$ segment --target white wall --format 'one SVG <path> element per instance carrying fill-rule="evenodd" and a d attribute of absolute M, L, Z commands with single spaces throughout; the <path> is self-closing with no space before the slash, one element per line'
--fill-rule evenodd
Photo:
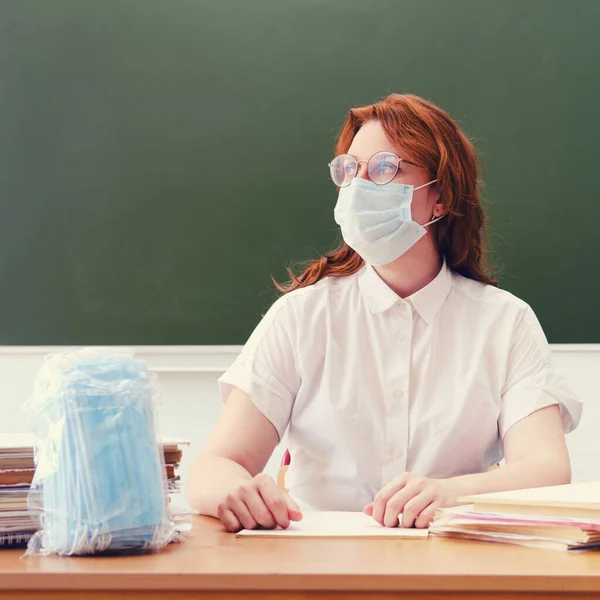
<path fill-rule="evenodd" d="M 208 435 L 221 409 L 221 401 L 218 394 L 217 379 L 235 358 L 240 349 L 236 347 L 145 347 L 133 348 L 139 357 L 147 360 L 150 368 L 158 374 L 163 396 L 159 414 L 160 432 L 171 437 L 190 439 L 191 444 L 184 453 L 180 474 L 185 477 L 192 459 Z M 574 481 L 600 479 L 600 391 L 596 378 L 600 371 L 600 345 L 557 345 L 552 347 L 555 364 L 584 402 L 584 412 L 579 428 L 567 437 L 572 459 Z M 0 347 L 0 434 L 30 430 L 22 404 L 31 394 L 33 380 L 46 354 L 57 351 L 65 351 L 69 348 L 29 347 Z M 284 448 L 279 448 L 265 469 L 274 476 Z"/>

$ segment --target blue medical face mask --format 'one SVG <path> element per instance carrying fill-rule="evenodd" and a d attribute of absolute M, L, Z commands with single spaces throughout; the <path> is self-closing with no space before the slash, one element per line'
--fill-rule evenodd
<path fill-rule="evenodd" d="M 429 222 L 421 225 L 413 220 L 411 209 L 413 192 L 424 187 L 431 185 L 435 180 L 415 188 L 411 185 L 390 183 L 385 185 L 378 185 L 362 178 L 354 178 L 349 185 L 340 189 L 337 203 L 334 212 L 335 221 L 341 228 L 343 238 L 347 245 L 354 249 L 369 265 L 378 266 L 390 263 L 402 255 L 427 233 L 426 227 L 443 217 L 434 218 Z"/>
<path fill-rule="evenodd" d="M 32 489 L 40 492 L 44 521 L 43 529 L 30 545 L 30 551 L 48 554 L 92 554 L 98 552 L 132 552 L 158 548 L 168 542 L 173 531 L 168 512 L 164 466 L 156 432 L 154 404 L 158 390 L 157 382 L 143 361 L 135 359 L 133 353 L 85 349 L 78 352 L 53 355 L 44 365 L 37 378 L 34 396 L 31 402 L 34 430 L 39 440 L 37 469 Z"/>

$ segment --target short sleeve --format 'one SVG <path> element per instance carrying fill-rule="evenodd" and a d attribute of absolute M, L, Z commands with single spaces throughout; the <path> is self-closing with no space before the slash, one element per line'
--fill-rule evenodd
<path fill-rule="evenodd" d="M 231 366 L 219 379 L 219 385 L 223 401 L 226 401 L 233 387 L 237 387 L 249 395 L 254 404 L 275 427 L 281 439 L 289 423 L 294 402 L 300 385 L 295 348 L 296 325 L 293 310 L 289 305 L 288 298 L 284 296 L 275 302 L 253 332 L 239 355 Z"/>
<path fill-rule="evenodd" d="M 499 421 L 499 430 L 502 438 L 514 424 L 541 408 L 553 405 L 559 406 L 564 432 L 568 433 L 577 427 L 581 416 L 582 405 L 555 370 L 551 363 L 551 352 L 539 321 L 529 306 L 526 306 L 514 329 L 508 361 L 506 378 L 502 393 L 502 405 Z"/>

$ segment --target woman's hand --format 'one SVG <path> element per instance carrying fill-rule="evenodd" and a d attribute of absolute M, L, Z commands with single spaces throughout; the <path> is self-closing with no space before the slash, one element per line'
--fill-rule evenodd
<path fill-rule="evenodd" d="M 364 513 L 372 517 L 379 523 L 387 527 L 394 527 L 398 525 L 398 516 L 402 514 L 401 527 L 411 527 L 424 528 L 428 527 L 434 516 L 436 509 L 455 505 L 457 498 L 462 492 L 455 483 L 448 479 L 430 479 L 409 473 L 405 473 L 394 479 L 380 490 L 375 497 L 373 502 L 364 507 Z"/>
<path fill-rule="evenodd" d="M 227 495 L 224 501 L 218 505 L 218 516 L 227 531 L 236 532 L 242 529 L 254 529 L 260 527 L 267 529 L 272 529 L 276 527 L 287 528 L 291 521 L 298 521 L 302 519 L 302 512 L 290 496 L 278 488 L 273 479 L 264 473 L 260 473 L 253 478 L 242 483 Z"/>

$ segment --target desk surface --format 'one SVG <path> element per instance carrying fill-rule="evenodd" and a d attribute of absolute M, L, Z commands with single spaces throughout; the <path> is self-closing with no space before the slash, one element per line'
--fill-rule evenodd
<path fill-rule="evenodd" d="M 85 590 L 86 597 L 119 599 L 136 597 L 180 599 L 196 597 L 211 598 L 247 598 L 253 590 L 261 598 L 304 598 L 308 596 L 350 598 L 354 596 L 384 598 L 394 591 L 395 597 L 448 598 L 451 591 L 461 598 L 515 598 L 535 595 L 538 600 L 560 592 L 570 597 L 589 598 L 600 593 L 600 552 L 572 553 L 549 550 L 537 550 L 497 544 L 451 540 L 431 537 L 427 539 L 294 539 L 238 538 L 221 530 L 220 524 L 212 519 L 197 517 L 194 521 L 194 531 L 185 542 L 171 545 L 158 553 L 146 556 L 89 558 L 39 557 L 21 558 L 24 552 L 15 550 L 0 550 L 0 595 L 10 590 L 12 597 L 76 598 Z"/>

